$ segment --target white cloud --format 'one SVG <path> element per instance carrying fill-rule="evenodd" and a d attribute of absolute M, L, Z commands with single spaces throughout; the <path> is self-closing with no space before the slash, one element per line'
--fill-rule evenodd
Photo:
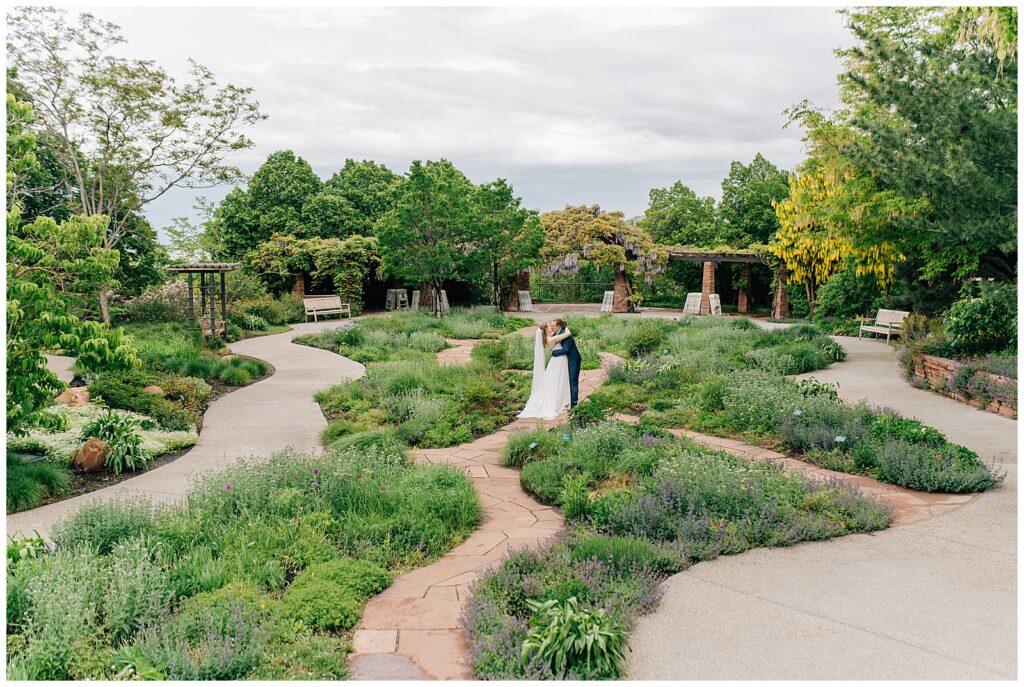
<path fill-rule="evenodd" d="M 782 110 L 806 98 L 826 106 L 835 104 L 838 62 L 831 51 L 851 41 L 839 16 L 824 8 L 329 8 L 108 8 L 94 13 L 121 25 L 128 42 L 122 52 L 156 60 L 176 73 L 183 73 L 189 56 L 209 66 L 221 80 L 252 86 L 268 118 L 250 133 L 258 146 L 235 159 L 249 173 L 272 151 L 288 147 L 308 160 L 326 178 L 349 157 L 375 159 L 403 172 L 413 159 L 448 157 L 477 182 L 506 176 L 529 205 L 545 211 L 572 202 L 590 202 L 636 215 L 645 209 L 649 188 L 679 179 L 700 193 L 716 195 L 732 160 L 749 161 L 758 151 L 785 169 L 802 159 L 800 131 L 783 128 Z M 191 212 L 191 193 L 172 193 L 148 211 L 154 224 L 164 227 L 172 216 Z"/>

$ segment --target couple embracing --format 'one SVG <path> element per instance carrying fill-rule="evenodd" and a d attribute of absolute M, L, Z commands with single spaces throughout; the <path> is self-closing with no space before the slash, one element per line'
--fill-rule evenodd
<path fill-rule="evenodd" d="M 532 381 L 531 394 L 523 411 L 519 414 L 519 418 L 531 418 L 554 419 L 569 407 L 575 407 L 578 402 L 578 385 L 582 358 L 573 336 L 564 320 L 557 319 L 540 325 L 535 335 L 534 372 Z M 551 359 L 545 368 L 545 350 L 551 350 Z"/>

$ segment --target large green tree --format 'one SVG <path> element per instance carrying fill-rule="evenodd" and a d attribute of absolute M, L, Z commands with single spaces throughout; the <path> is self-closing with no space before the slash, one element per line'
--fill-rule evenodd
<path fill-rule="evenodd" d="M 354 234 L 372 235 L 374 226 L 381 216 L 389 210 L 394 202 L 402 177 L 396 174 L 384 165 L 367 160 L 359 161 L 346 159 L 343 168 L 332 176 L 325 184 L 326 191 L 344 198 L 356 212 L 356 219 L 351 229 Z"/>
<path fill-rule="evenodd" d="M 450 162 L 444 159 L 437 161 L 413 161 L 393 205 L 378 221 L 376 231 L 379 242 L 384 273 L 410 284 L 422 284 L 440 292 L 445 281 L 469 276 L 478 264 L 470 255 L 478 230 L 475 220 L 474 185 Z M 434 303 L 434 310 L 440 312 L 438 304 Z"/>
<path fill-rule="evenodd" d="M 475 195 L 477 220 L 472 257 L 481 263 L 490 280 L 495 307 L 500 310 L 515 292 L 519 273 L 537 264 L 545 240 L 543 227 L 536 212 L 522 206 L 522 199 L 516 196 L 511 186 L 503 178 L 478 187 Z"/>
<path fill-rule="evenodd" d="M 942 8 L 875 7 L 847 12 L 847 22 L 857 44 L 839 52 L 846 69 L 840 76 L 842 109 L 827 113 L 805 105 L 794 108 L 793 117 L 805 128 L 811 154 L 801 170 L 823 175 L 840 183 L 832 201 L 830 219 L 834 226 L 842 226 L 855 247 L 865 249 L 888 242 L 907 257 L 916 278 L 929 282 L 957 281 L 975 275 L 1015 279 L 1017 215 L 1017 80 L 1015 8 L 974 8 L 967 12 Z"/>
<path fill-rule="evenodd" d="M 680 181 L 676 181 L 671 187 L 652 189 L 649 194 L 649 206 L 639 225 L 658 243 L 666 245 L 680 245 L 710 247 L 723 244 L 722 229 L 713 197 L 700 197 L 691 189 Z"/>
<path fill-rule="evenodd" d="M 35 106 L 39 127 L 56 142 L 53 148 L 60 160 L 62 179 L 73 213 L 109 217 L 103 245 L 114 250 L 132 227 L 133 218 L 143 207 L 177 187 L 201 188 L 240 179 L 240 170 L 225 162 L 230 153 L 253 146 L 242 131 L 263 118 L 250 89 L 229 85 L 220 87 L 210 70 L 191 62 L 189 79 L 181 83 L 155 62 L 118 57 L 115 47 L 124 42 L 119 27 L 85 12 L 70 22 L 62 10 L 44 7 L 22 8 L 8 17 L 7 57 Z M 102 318 L 108 319 L 105 288 L 99 288 Z"/>
<path fill-rule="evenodd" d="M 747 166 L 736 160 L 731 163 L 728 176 L 722 181 L 722 197 L 718 207 L 720 218 L 724 225 L 724 238 L 731 247 L 742 248 L 755 244 L 766 244 L 780 227 L 773 205 L 789 196 L 788 172 L 781 170 L 758 153 Z"/>
<path fill-rule="evenodd" d="M 220 245 L 224 258 L 241 259 L 267 241 L 275 233 L 303 238 L 344 238 L 354 235 L 368 235 L 371 231 L 371 223 L 337 184 L 322 182 L 308 162 L 289 150 L 273 152 L 253 175 L 247 187 L 233 189 L 215 211 L 208 243 Z"/>
<path fill-rule="evenodd" d="M 16 191 L 20 175 L 31 173 L 36 162 L 33 152 L 36 137 L 25 129 L 25 123 L 31 121 L 31 107 L 9 95 L 7 99 L 7 195 L 10 206 L 7 216 L 6 299 L 7 430 L 18 431 L 38 425 L 56 428 L 63 424 L 59 416 L 41 412 L 65 386 L 46 366 L 45 353 L 57 348 L 77 357 L 86 370 L 129 368 L 137 363 L 133 350 L 120 329 L 112 330 L 105 324 L 81 320 L 71 312 L 74 304 L 111 276 L 118 262 L 118 252 L 103 245 L 108 219 L 103 216 L 88 217 L 74 216 L 62 222 L 41 215 L 30 222 L 23 221 Z"/>

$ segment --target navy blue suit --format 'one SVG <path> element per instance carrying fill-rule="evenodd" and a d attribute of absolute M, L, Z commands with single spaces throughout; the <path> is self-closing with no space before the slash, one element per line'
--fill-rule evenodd
<path fill-rule="evenodd" d="M 569 381 L 571 398 L 571 407 L 575 407 L 578 403 L 579 389 L 579 379 L 582 362 L 582 358 L 573 336 L 570 336 L 560 342 L 560 346 L 556 347 L 552 352 L 552 356 L 566 356 L 568 360 Z M 564 328 L 557 333 L 561 334 L 565 332 Z"/>

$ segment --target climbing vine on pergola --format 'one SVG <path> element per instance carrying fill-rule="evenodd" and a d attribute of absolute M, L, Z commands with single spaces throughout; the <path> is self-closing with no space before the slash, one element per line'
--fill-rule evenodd
<path fill-rule="evenodd" d="M 541 253 L 541 272 L 548 276 L 578 273 L 581 260 L 586 260 L 598 267 L 610 266 L 615 274 L 615 297 L 613 309 L 617 311 L 633 311 L 641 298 L 635 287 L 635 279 L 642 278 L 649 283 L 654 275 L 662 271 L 668 259 L 668 251 L 654 243 L 653 239 L 643 230 L 626 222 L 622 212 L 605 212 L 595 206 L 566 206 L 564 210 L 543 213 L 540 217 L 546 233 L 546 241 Z"/>
<path fill-rule="evenodd" d="M 360 307 L 363 301 L 363 282 L 381 265 L 376 238 L 355 235 L 345 239 L 312 237 L 305 239 L 274 233 L 268 241 L 260 245 L 249 257 L 250 264 L 261 271 L 282 274 L 295 274 L 308 273 L 314 281 L 327 278 L 332 280 L 336 292 L 343 301 Z"/>

